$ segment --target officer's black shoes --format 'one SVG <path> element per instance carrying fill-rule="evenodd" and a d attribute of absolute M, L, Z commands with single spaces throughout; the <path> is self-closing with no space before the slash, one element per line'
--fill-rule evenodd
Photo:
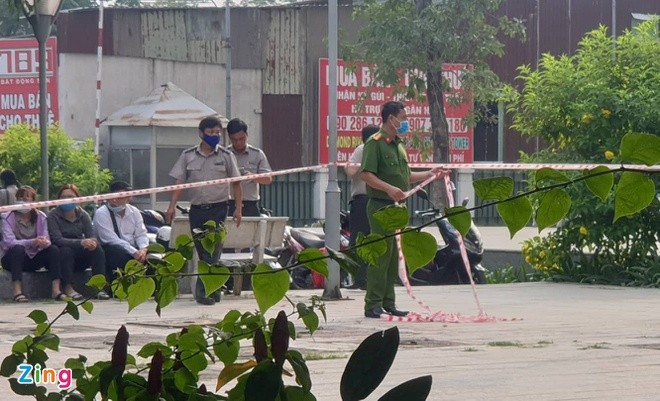
<path fill-rule="evenodd" d="M 364 315 L 368 318 L 379 318 L 383 314 L 388 314 L 380 307 L 376 307 L 374 308 L 369 310 L 365 310 Z"/>
<path fill-rule="evenodd" d="M 407 316 L 409 312 L 407 311 L 402 311 L 397 309 L 396 306 L 393 306 L 389 307 L 384 307 L 385 312 L 390 314 L 394 316 L 403 317 Z"/>
<path fill-rule="evenodd" d="M 202 305 L 214 305 L 216 302 L 214 298 L 210 297 L 201 297 L 203 298 L 198 298 L 197 297 L 196 302 Z"/>
<path fill-rule="evenodd" d="M 217 291 L 211 294 L 211 296 L 214 300 L 216 302 L 220 302 L 221 300 L 222 291 L 221 290 L 217 290 Z"/>

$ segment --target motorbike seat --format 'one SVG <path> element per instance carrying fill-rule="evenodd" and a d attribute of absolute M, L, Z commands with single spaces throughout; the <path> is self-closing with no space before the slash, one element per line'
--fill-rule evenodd
<path fill-rule="evenodd" d="M 302 230 L 292 229 L 291 232 L 292 237 L 299 242 L 306 248 L 322 248 L 325 246 L 325 242 L 316 235 L 310 232 Z"/>

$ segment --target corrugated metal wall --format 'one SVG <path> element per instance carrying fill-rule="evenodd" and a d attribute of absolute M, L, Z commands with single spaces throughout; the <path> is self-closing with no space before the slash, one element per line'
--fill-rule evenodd
<path fill-rule="evenodd" d="M 265 67 L 262 75 L 263 79 L 262 91 L 263 95 L 302 95 L 302 83 L 306 77 L 306 72 L 304 64 L 306 28 L 302 22 L 301 14 L 299 9 L 278 8 L 269 10 L 269 19 L 266 43 L 263 55 L 265 60 Z"/>

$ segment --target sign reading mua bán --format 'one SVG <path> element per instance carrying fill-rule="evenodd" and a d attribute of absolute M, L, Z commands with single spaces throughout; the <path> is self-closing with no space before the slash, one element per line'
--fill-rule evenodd
<path fill-rule="evenodd" d="M 338 60 L 337 77 L 337 162 L 347 162 L 352 151 L 361 143 L 361 129 L 370 124 L 381 125 L 381 105 L 387 101 L 400 99 L 394 97 L 392 87 L 372 85 L 371 68 L 365 63 L 352 64 L 349 70 L 343 60 Z M 473 129 L 466 126 L 464 120 L 472 110 L 471 100 L 453 106 L 448 98 L 460 94 L 462 99 L 471 99 L 471 96 L 466 96 L 461 88 L 460 74 L 466 69 L 466 64 L 444 64 L 443 69 L 444 78 L 449 82 L 451 89 L 444 96 L 445 111 L 449 128 L 449 163 L 470 163 L 474 162 L 473 151 Z M 328 59 L 322 58 L 319 62 L 319 163 L 328 163 L 329 135 L 328 96 Z M 422 140 L 429 144 L 431 128 L 429 107 L 427 103 L 423 103 L 401 99 L 406 106 L 406 110 L 411 130 L 419 132 Z M 431 162 L 430 156 L 425 159 L 421 157 L 420 151 L 407 144 L 408 158 L 410 163 Z"/>
<path fill-rule="evenodd" d="M 36 39 L 0 39 L 0 133 L 4 133 L 8 128 L 15 124 L 27 123 L 33 127 L 39 127 L 39 63 L 38 44 Z M 48 120 L 48 124 L 52 124 L 58 121 L 57 63 L 57 45 L 56 38 L 52 37 L 47 40 L 46 53 L 46 61 Z"/>

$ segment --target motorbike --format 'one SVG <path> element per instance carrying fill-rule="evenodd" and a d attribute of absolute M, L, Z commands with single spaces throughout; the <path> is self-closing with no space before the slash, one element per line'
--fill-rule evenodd
<path fill-rule="evenodd" d="M 435 222 L 446 245 L 438 249 L 432 262 L 426 266 L 415 271 L 409 281 L 413 285 L 469 284 L 470 281 L 466 271 L 461 253 L 459 242 L 460 234 L 452 224 L 446 219 L 440 219 Z M 481 264 L 483 257 L 484 249 L 481 235 L 476 225 L 472 222 L 469 231 L 463 238 L 470 266 L 470 270 L 475 284 L 487 284 L 486 270 Z M 420 191 L 416 194 L 429 203 L 431 208 L 421 211 L 414 211 L 415 215 L 423 217 L 431 217 L 435 219 L 442 217 L 442 212 L 431 203 L 426 192 Z M 465 198 L 462 203 L 463 207 L 467 205 L 469 199 Z"/>
<path fill-rule="evenodd" d="M 305 228 L 294 228 L 290 226 L 286 226 L 284 231 L 283 246 L 281 249 L 267 251 L 272 255 L 277 257 L 279 264 L 283 267 L 291 266 L 297 263 L 297 257 L 304 249 L 311 248 L 317 248 L 325 253 L 325 233 L 314 232 Z M 291 279 L 290 289 L 301 289 L 322 288 L 324 285 L 324 279 L 321 275 L 311 271 L 303 265 L 294 268 L 290 271 Z M 340 215 L 340 250 L 348 249 L 350 236 L 349 223 L 349 213 L 341 210 Z M 342 286 L 346 286 L 350 285 L 350 275 L 345 274 L 342 270 Z"/>

